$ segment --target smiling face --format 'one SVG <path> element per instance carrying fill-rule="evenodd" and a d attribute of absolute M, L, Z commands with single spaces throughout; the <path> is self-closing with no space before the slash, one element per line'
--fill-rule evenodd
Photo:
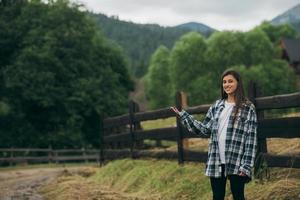
<path fill-rule="evenodd" d="M 227 95 L 232 95 L 236 91 L 238 84 L 237 80 L 235 79 L 233 75 L 230 74 L 223 77 L 223 89 Z"/>

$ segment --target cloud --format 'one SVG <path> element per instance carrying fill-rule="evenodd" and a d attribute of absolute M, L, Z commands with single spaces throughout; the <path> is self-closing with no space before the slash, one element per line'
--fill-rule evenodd
<path fill-rule="evenodd" d="M 189 0 L 184 1 L 180 0 L 97 0 L 81 0 L 80 2 L 85 3 L 89 9 L 95 12 L 100 12 L 109 15 L 118 15 L 120 19 L 128 20 L 139 23 L 157 23 L 166 26 L 171 26 L 192 21 L 203 23 L 220 30 L 229 29 L 233 29 L 246 30 L 252 28 L 260 23 L 264 20 L 270 20 L 285 11 L 299 3 L 299 0 L 246 0 L 242 1 L 238 0 Z"/>

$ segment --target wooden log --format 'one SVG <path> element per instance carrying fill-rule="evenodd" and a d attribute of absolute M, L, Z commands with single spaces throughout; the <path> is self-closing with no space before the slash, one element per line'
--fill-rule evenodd
<path fill-rule="evenodd" d="M 162 140 L 167 140 L 176 141 L 177 139 L 177 128 L 175 127 L 170 127 L 168 128 L 164 128 L 148 130 L 140 130 L 135 132 L 135 138 L 138 140 L 146 139 L 150 139 L 157 140 L 157 139 Z"/>
<path fill-rule="evenodd" d="M 185 155 L 185 161 L 201 162 L 204 163 L 207 161 L 208 152 L 202 152 L 196 151 L 186 150 L 184 151 Z"/>
<path fill-rule="evenodd" d="M 171 111 L 169 107 L 168 108 L 164 108 L 152 111 L 142 112 L 138 112 L 134 114 L 134 122 L 138 122 L 142 121 L 153 120 L 162 119 L 172 117 L 176 117 L 176 115 Z M 192 107 L 190 107 L 186 109 L 190 114 L 205 114 L 208 110 L 210 106 L 210 104 L 205 104 L 207 105 L 203 105 Z M 119 121 L 121 120 L 117 118 L 109 118 L 104 121 L 104 123 L 110 123 L 106 125 L 107 128 L 112 126 L 110 124 L 114 122 L 110 120 L 116 120 L 115 122 L 116 125 L 120 125 Z"/>
<path fill-rule="evenodd" d="M 59 156 L 55 158 L 55 161 L 81 161 L 92 160 L 96 160 L 98 159 L 98 155 L 96 154 L 92 155 L 88 155 L 84 156 L 85 155 L 71 156 Z"/>
<path fill-rule="evenodd" d="M 11 160 L 14 158 L 14 152 L 12 151 L 10 151 L 10 156 Z M 14 164 L 12 163 L 14 162 L 10 161 L 9 165 L 12 166 Z M 13 148 L 10 149 L 13 150 Z"/>
<path fill-rule="evenodd" d="M 111 142 L 116 142 L 118 141 L 127 142 L 131 140 L 131 134 L 128 132 L 126 133 L 117 134 L 113 135 L 105 136 L 103 139 L 103 143 L 105 144 Z"/>
<path fill-rule="evenodd" d="M 148 130 L 139 130 L 133 133 L 136 140 L 151 139 L 156 140 L 154 139 L 167 140 L 173 141 L 177 140 L 177 131 L 176 127 L 167 127 L 169 128 L 164 128 Z M 104 137 L 104 143 L 115 142 L 121 141 L 122 142 L 126 142 L 130 141 L 130 133 L 124 133 L 120 134 L 112 135 Z"/>
<path fill-rule="evenodd" d="M 175 113 L 171 111 L 169 107 L 168 108 L 164 108 L 152 111 L 142 112 L 135 113 L 134 117 L 134 121 L 136 122 L 141 121 L 154 120 L 167 118 L 171 117 L 175 117 L 176 115 Z"/>
<path fill-rule="evenodd" d="M 190 114 L 206 114 L 208 110 L 211 105 L 212 104 L 204 104 L 202 105 L 191 107 L 186 108 L 186 111 Z"/>
<path fill-rule="evenodd" d="M 118 159 L 123 158 L 127 158 L 131 157 L 131 153 L 130 149 L 115 150 L 114 148 L 114 150 L 110 149 L 106 149 L 104 153 L 105 159 L 108 160 Z"/>
<path fill-rule="evenodd" d="M 184 129 L 182 124 L 181 124 L 179 116 L 176 117 L 177 131 L 178 136 L 177 139 L 178 159 L 178 163 L 180 164 L 183 164 L 184 162 L 184 156 L 183 149 L 184 151 L 183 142 L 183 135 Z M 179 111 L 180 111 L 187 106 L 187 99 L 183 92 L 177 92 L 176 95 L 176 106 Z"/>
<path fill-rule="evenodd" d="M 267 163 L 268 167 L 275 167 L 292 168 L 300 168 L 300 156 L 295 156 L 297 155 L 292 156 L 282 155 L 277 155 L 263 154 L 263 157 Z"/>
<path fill-rule="evenodd" d="M 257 144 L 256 161 L 254 165 L 254 176 L 257 178 L 261 177 L 261 172 L 263 160 L 262 159 L 262 154 L 267 152 L 267 145 L 266 138 L 259 138 L 258 136 L 257 140 Z M 251 81 L 250 80 L 248 91 L 248 97 L 251 102 L 255 105 L 256 109 L 257 119 L 258 121 L 262 121 L 264 118 L 264 114 L 263 110 L 258 111 L 257 108 L 257 98 L 261 93 L 260 89 L 257 86 L 255 82 Z M 257 134 L 259 135 L 260 133 L 258 132 Z"/>
<path fill-rule="evenodd" d="M 135 143 L 134 126 L 134 117 L 135 107 L 135 103 L 134 101 L 130 101 L 129 104 L 129 114 L 130 118 L 129 122 L 131 123 L 129 123 L 130 129 L 130 142 L 131 158 L 133 158 L 134 160 L 135 156 L 134 153 Z"/>
<path fill-rule="evenodd" d="M 200 134 L 200 135 L 190 132 L 185 128 L 183 128 L 183 138 L 207 138 L 205 139 L 210 138 L 210 135 L 206 135 Z"/>
<path fill-rule="evenodd" d="M 53 155 L 51 154 L 53 154 L 52 150 L 52 146 L 50 145 L 49 144 L 48 151 L 49 149 L 48 154 L 48 162 L 49 164 L 52 163 L 53 159 Z"/>
<path fill-rule="evenodd" d="M 44 149 L 40 148 L 2 148 L 1 147 L 0 152 L 49 152 L 49 149 L 45 148 Z"/>
<path fill-rule="evenodd" d="M 300 138 L 300 117 L 291 117 L 287 118 L 269 119 L 264 119 L 260 121 L 259 120 L 258 129 L 258 137 L 261 138 Z"/>
<path fill-rule="evenodd" d="M 287 94 L 270 96 L 264 97 L 256 97 L 255 99 L 256 105 L 256 109 L 261 110 L 274 109 L 285 108 L 300 107 L 300 92 L 296 92 L 296 93 Z"/>
<path fill-rule="evenodd" d="M 135 133 L 138 131 L 142 130 L 141 122 L 139 121 L 135 121 L 135 114 L 139 112 L 140 110 L 138 103 L 135 102 L 134 105 L 134 111 L 133 115 L 134 121 L 133 126 L 134 134 L 136 135 Z M 143 148 L 144 144 L 144 140 L 140 139 L 142 140 L 135 139 L 135 147 L 136 149 L 140 149 Z"/>
<path fill-rule="evenodd" d="M 104 121 L 102 118 L 99 123 L 100 123 L 101 130 L 99 139 L 100 141 L 99 140 L 100 145 L 99 156 L 99 163 L 100 167 L 104 165 L 104 160 L 105 160 L 104 156 L 104 152 L 106 145 L 104 142 L 104 136 L 106 133 L 106 129 L 104 127 Z"/>
<path fill-rule="evenodd" d="M 130 123 L 130 118 L 129 114 L 125 114 L 120 116 L 107 118 L 103 120 L 103 127 L 106 129 L 113 127 L 119 126 L 126 125 Z"/>
<path fill-rule="evenodd" d="M 7 161 L 12 163 L 29 161 L 43 161 L 47 162 L 48 160 L 48 156 L 44 156 L 28 157 L 21 157 L 17 156 L 19 157 L 1 158 L 0 159 L 1 162 Z"/>

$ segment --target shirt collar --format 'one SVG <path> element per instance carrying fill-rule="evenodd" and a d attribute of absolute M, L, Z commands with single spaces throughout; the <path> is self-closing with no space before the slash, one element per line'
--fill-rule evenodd
<path fill-rule="evenodd" d="M 219 104 L 220 107 L 224 108 L 225 107 L 225 103 L 226 99 L 221 99 L 220 103 Z M 234 107 L 236 106 L 235 104 Z"/>
<path fill-rule="evenodd" d="M 220 107 L 224 108 L 225 106 L 225 99 L 221 99 L 220 103 L 219 104 Z"/>

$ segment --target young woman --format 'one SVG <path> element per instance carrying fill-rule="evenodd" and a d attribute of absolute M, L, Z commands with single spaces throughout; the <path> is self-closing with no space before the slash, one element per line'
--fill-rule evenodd
<path fill-rule="evenodd" d="M 213 194 L 213 200 L 223 200 L 225 195 L 226 183 L 227 177 L 230 181 L 231 190 L 234 200 L 244 200 L 244 185 L 251 180 L 252 170 L 254 163 L 257 145 L 257 120 L 255 106 L 245 97 L 241 77 L 235 70 L 226 70 L 221 77 L 221 99 L 217 100 L 209 109 L 203 122 L 198 121 L 184 110 L 180 111 L 175 107 L 170 107 L 174 112 L 178 114 L 183 125 L 191 132 L 198 134 L 210 135 L 210 140 L 205 174 L 210 177 L 211 186 Z"/>

